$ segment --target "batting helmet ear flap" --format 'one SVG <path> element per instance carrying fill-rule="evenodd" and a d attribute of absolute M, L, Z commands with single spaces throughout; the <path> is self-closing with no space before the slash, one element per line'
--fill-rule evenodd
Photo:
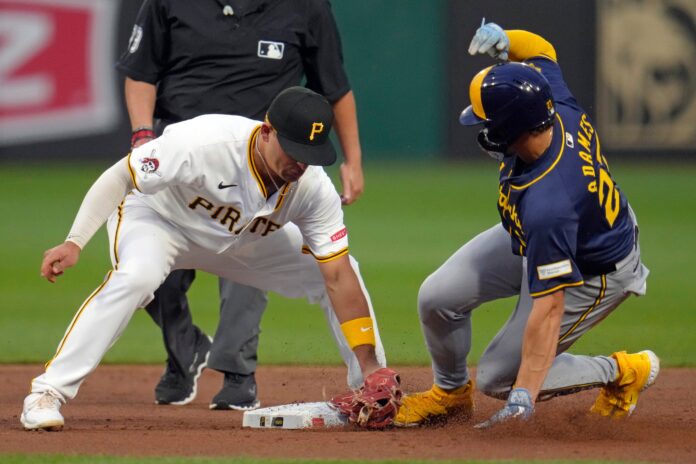
<path fill-rule="evenodd" d="M 481 149 L 488 155 L 494 159 L 501 162 L 506 155 L 509 147 L 506 143 L 497 143 L 490 140 L 489 135 L 489 130 L 486 128 L 484 128 L 479 131 L 477 138 L 477 141 Z"/>

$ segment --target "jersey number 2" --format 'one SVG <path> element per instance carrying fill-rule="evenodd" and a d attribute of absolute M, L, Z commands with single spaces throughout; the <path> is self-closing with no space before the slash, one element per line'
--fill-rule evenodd
<path fill-rule="evenodd" d="M 600 165 L 598 168 L 598 196 L 600 207 L 603 207 L 606 219 L 610 227 L 612 227 L 619 213 L 620 207 L 620 195 L 613 180 L 605 167 Z"/>

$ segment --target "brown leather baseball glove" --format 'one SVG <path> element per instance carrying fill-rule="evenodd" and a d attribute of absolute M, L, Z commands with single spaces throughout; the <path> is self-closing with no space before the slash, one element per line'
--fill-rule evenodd
<path fill-rule="evenodd" d="M 389 368 L 380 368 L 366 377 L 362 386 L 358 390 L 338 395 L 331 399 L 330 403 L 343 414 L 348 416 L 349 422 L 368 429 L 382 429 L 391 426 L 401 404 L 402 393 L 399 375 L 393 370 Z"/>

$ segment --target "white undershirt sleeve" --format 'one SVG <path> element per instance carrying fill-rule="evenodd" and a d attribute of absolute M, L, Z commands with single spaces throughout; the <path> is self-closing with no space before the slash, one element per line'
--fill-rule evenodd
<path fill-rule="evenodd" d="M 134 186 L 128 168 L 128 161 L 127 157 L 120 160 L 101 175 L 94 183 L 85 196 L 68 235 L 65 241 L 71 241 L 83 249 L 99 228 L 103 225 L 125 196 Z"/>

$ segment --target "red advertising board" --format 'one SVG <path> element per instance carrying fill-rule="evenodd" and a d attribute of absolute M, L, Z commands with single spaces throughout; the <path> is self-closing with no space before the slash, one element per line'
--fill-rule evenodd
<path fill-rule="evenodd" d="M 118 109 L 116 102 L 113 43 L 119 2 L 114 0 L 0 0 L 0 141 L 1 145 L 99 133 L 110 130 L 117 123 Z"/>

